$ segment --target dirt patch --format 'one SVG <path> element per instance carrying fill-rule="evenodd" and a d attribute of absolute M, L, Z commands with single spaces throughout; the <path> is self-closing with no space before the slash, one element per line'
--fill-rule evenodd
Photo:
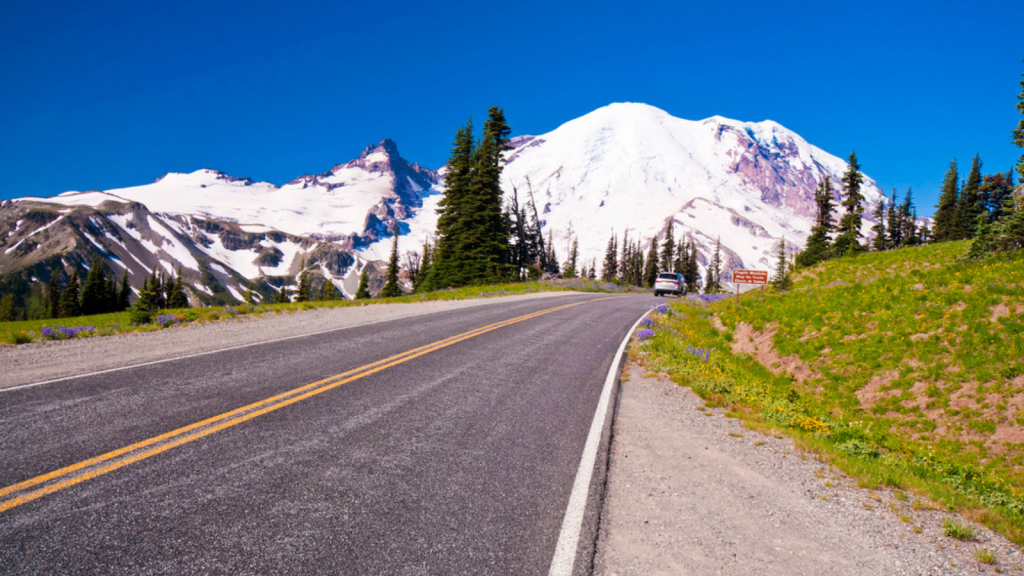
<path fill-rule="evenodd" d="M 1001 303 L 994 306 L 990 307 L 990 316 L 989 320 L 992 322 L 997 322 L 999 318 L 1004 317 L 1008 317 L 1010 314 L 1010 310 L 1009 306 L 1005 303 Z"/>
<path fill-rule="evenodd" d="M 758 362 L 766 367 L 775 374 L 787 373 L 793 376 L 800 384 L 809 379 L 820 377 L 795 354 L 783 357 L 774 349 L 773 338 L 779 327 L 774 324 L 767 324 L 764 331 L 755 331 L 749 323 L 742 322 L 737 325 L 733 338 L 732 349 L 733 354 L 747 354 L 753 356 Z"/>
<path fill-rule="evenodd" d="M 967 305 L 964 301 L 959 301 L 950 308 L 953 310 L 958 311 L 962 311 L 966 309 Z"/>
<path fill-rule="evenodd" d="M 858 399 L 862 409 L 870 409 L 881 399 L 892 397 L 900 394 L 900 390 L 889 390 L 883 391 L 882 389 L 900 376 L 898 370 L 887 370 L 873 377 L 868 384 L 855 392 L 855 395 Z"/>

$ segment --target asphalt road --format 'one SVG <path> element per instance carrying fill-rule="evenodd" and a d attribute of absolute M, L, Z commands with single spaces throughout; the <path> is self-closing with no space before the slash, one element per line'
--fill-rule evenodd
<path fill-rule="evenodd" d="M 0 490 L 0 546 L 0 574 L 547 574 L 600 391 L 619 344 L 640 315 L 661 300 L 648 295 L 619 296 L 572 294 L 540 300 L 506 302 L 377 324 L 0 393 L 0 487 L 7 487 L 241 408 L 239 413 L 17 490 Z M 574 302 L 581 304 L 510 324 L 354 374 L 310 387 L 306 398 L 289 391 L 494 323 Z M 585 533 L 576 571 L 585 571 L 594 536 Z M 280 394 L 286 395 L 263 406 L 249 405 Z M 32 500 L 14 501 L 43 488 Z"/>

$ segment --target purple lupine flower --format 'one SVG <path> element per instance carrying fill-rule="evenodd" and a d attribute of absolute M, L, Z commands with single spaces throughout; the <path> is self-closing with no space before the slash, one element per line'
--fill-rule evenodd
<path fill-rule="evenodd" d="M 653 330 L 646 328 L 637 331 L 636 335 L 637 339 L 642 340 L 656 336 Z"/>
<path fill-rule="evenodd" d="M 668 308 L 667 305 L 662 304 L 662 305 L 657 306 L 656 310 L 660 313 L 664 313 L 668 312 Z"/>
<path fill-rule="evenodd" d="M 641 322 L 645 327 L 650 328 L 654 321 L 650 318 L 644 318 Z"/>

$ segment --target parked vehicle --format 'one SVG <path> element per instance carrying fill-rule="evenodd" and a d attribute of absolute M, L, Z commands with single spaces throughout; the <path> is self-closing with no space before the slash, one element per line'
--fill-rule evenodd
<path fill-rule="evenodd" d="M 657 297 L 663 294 L 674 294 L 678 296 L 683 294 L 684 290 L 683 278 L 681 274 L 669 272 L 661 272 L 656 280 L 654 288 L 654 295 Z"/>

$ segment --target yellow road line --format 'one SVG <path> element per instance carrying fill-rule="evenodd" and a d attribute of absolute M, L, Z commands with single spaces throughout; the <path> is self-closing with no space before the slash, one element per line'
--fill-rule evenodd
<path fill-rule="evenodd" d="M 74 477 L 40 488 L 28 493 L 0 502 L 0 513 L 17 506 L 171 449 L 327 391 L 342 385 L 435 351 L 509 325 L 587 303 L 606 300 L 618 297 L 606 297 L 556 307 L 488 325 L 398 354 L 294 389 L 230 411 L 74 464 L 0 489 L 0 497 L 61 477 L 167 440 L 171 441 L 105 465 Z M 193 431 L 208 426 L 197 432 Z"/>

